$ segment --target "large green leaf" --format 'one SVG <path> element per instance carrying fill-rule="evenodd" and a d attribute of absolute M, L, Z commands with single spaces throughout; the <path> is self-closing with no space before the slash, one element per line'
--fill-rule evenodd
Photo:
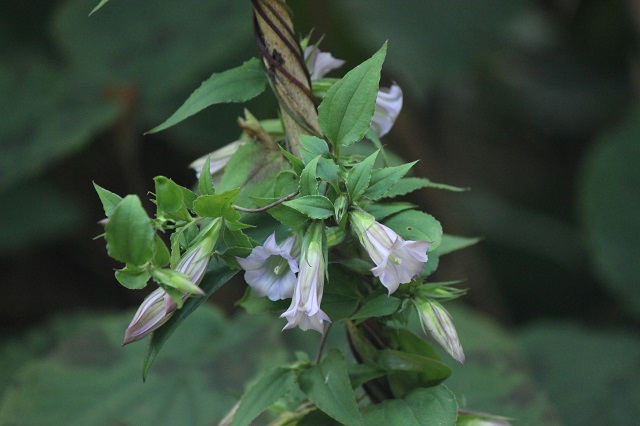
<path fill-rule="evenodd" d="M 415 210 L 409 210 L 398 213 L 385 221 L 385 225 L 396 231 L 399 235 L 408 240 L 425 240 L 433 243 L 428 250 L 432 251 L 440 245 L 443 233 L 441 225 L 434 217 L 426 213 Z"/>
<path fill-rule="evenodd" d="M 640 264 L 637 260 L 640 256 L 640 222 L 637 217 L 640 210 L 640 197 L 638 191 L 640 187 L 640 144 L 640 107 L 638 107 L 621 126 L 602 136 L 587 154 L 581 180 L 579 204 L 589 249 L 596 271 L 613 293 L 628 311 L 640 318 Z"/>
<path fill-rule="evenodd" d="M 454 426 L 457 415 L 457 403 L 452 391 L 441 385 L 435 388 L 423 389 L 418 389 L 410 393 L 402 399 L 389 400 L 370 406 L 364 417 L 364 426 L 387 426 L 392 425 L 415 426 Z"/>
<path fill-rule="evenodd" d="M 241 66 L 219 73 L 215 73 L 205 81 L 190 96 L 180 108 L 165 121 L 148 132 L 153 133 L 164 130 L 176 124 L 212 105 L 221 103 L 242 102 L 249 100 L 263 92 L 266 86 L 267 78 L 262 65 L 258 59 L 252 58 Z"/>
<path fill-rule="evenodd" d="M 334 206 L 328 198 L 320 195 L 310 195 L 301 197 L 282 203 L 286 206 L 294 209 L 312 219 L 325 219 L 332 216 L 334 213 Z"/>
<path fill-rule="evenodd" d="M 360 425 L 362 420 L 346 369 L 344 357 L 340 351 L 333 349 L 324 358 L 321 363 L 301 372 L 299 378 L 299 385 L 304 394 L 321 410 L 344 425 Z"/>
<path fill-rule="evenodd" d="M 373 117 L 380 78 L 380 73 L 387 49 L 386 42 L 380 50 L 369 59 L 348 72 L 343 78 L 331 87 L 318 108 L 320 128 L 325 136 L 335 144 L 340 145 L 350 145 L 362 139 L 369 128 Z"/>
<path fill-rule="evenodd" d="M 229 269 L 222 260 L 212 259 L 207 270 L 207 274 L 199 286 L 205 293 L 205 297 L 192 297 L 187 299 L 184 303 L 183 307 L 175 312 L 171 318 L 160 328 L 155 331 L 152 335 L 150 344 L 144 359 L 142 376 L 145 381 L 151 367 L 158 354 L 169 338 L 182 323 L 189 316 L 210 296 L 235 275 L 236 271 Z"/>
<path fill-rule="evenodd" d="M 521 334 L 519 340 L 530 356 L 535 377 L 547 392 L 565 423 L 569 425 L 626 425 L 635 424 L 640 415 L 640 373 L 637 362 L 640 358 L 640 339 L 636 333 L 608 330 L 592 330 L 567 322 L 541 322 L 527 328 Z"/>
<path fill-rule="evenodd" d="M 0 424 L 85 426 L 122 424 L 135 425 L 215 425 L 233 405 L 244 384 L 258 371 L 284 361 L 287 355 L 282 349 L 279 330 L 249 317 L 239 317 L 231 323 L 218 311 L 211 308 L 201 308 L 184 325 L 184 330 L 172 339 L 158 358 L 158 372 L 143 384 L 139 375 L 140 362 L 145 350 L 145 344 L 134 344 L 121 348 L 122 334 L 133 314 L 70 316 L 45 329 L 46 335 L 39 334 L 42 344 L 26 342 L 21 345 L 23 358 L 31 353 L 30 363 L 5 363 L 9 358 L 2 357 L 2 369 L 12 366 L 20 368 L 7 383 L 8 387 L 0 400 Z M 8 354 L 3 346 L 0 356 Z"/>
<path fill-rule="evenodd" d="M 107 242 L 107 249 L 110 256 L 119 261 L 136 266 L 141 266 L 148 262 L 153 255 L 154 233 L 151 221 L 141 204 L 140 199 L 134 195 L 128 195 L 114 208 L 105 227 L 105 235 Z"/>

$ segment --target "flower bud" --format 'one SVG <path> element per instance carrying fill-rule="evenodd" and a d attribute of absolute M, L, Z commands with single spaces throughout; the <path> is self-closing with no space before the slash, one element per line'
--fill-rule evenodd
<path fill-rule="evenodd" d="M 164 298 L 166 293 L 162 288 L 158 288 L 147 296 L 138 309 L 131 322 L 126 330 L 123 345 L 139 340 L 151 333 L 162 325 L 172 316 L 173 312 L 167 313 L 165 309 L 165 303 Z"/>
<path fill-rule="evenodd" d="M 439 303 L 428 299 L 417 302 L 416 306 L 424 332 L 428 331 L 431 335 L 447 352 L 450 355 L 460 363 L 464 363 L 465 357 L 455 326 L 451 317 L 447 310 Z"/>

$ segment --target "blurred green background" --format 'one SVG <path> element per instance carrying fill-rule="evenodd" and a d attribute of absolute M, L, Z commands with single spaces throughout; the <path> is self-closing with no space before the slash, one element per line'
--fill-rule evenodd
<path fill-rule="evenodd" d="M 640 6 L 634 1 L 590 0 L 441 0 L 394 2 L 377 0 L 289 1 L 299 34 L 326 35 L 321 46 L 352 67 L 371 55 L 387 39 L 390 44 L 382 83 L 398 82 L 404 90 L 404 110 L 384 144 L 407 160 L 420 159 L 415 172 L 436 181 L 472 188 L 464 194 L 425 190 L 409 198 L 441 221 L 447 234 L 483 237 L 482 243 L 444 258 L 433 280 L 465 279 L 468 295 L 454 313 L 467 354 L 468 365 L 457 368 L 450 382 L 464 406 L 518 417 L 520 424 L 631 425 L 640 415 L 640 231 L 640 105 L 637 100 L 640 81 Z M 145 201 L 154 176 L 163 174 L 188 187 L 195 179 L 187 166 L 192 160 L 234 140 L 243 105 L 214 106 L 167 131 L 143 137 L 143 133 L 166 119 L 210 73 L 236 66 L 257 53 L 253 39 L 250 2 L 234 0 L 111 0 L 102 10 L 88 17 L 97 0 L 33 0 L 0 3 L 0 261 L 3 266 L 0 310 L 0 424 L 112 424 L 124 401 L 136 407 L 130 424 L 153 423 L 136 401 L 156 388 L 139 384 L 140 349 L 129 350 L 125 363 L 116 338 L 145 294 L 122 289 L 113 278 L 114 263 L 107 257 L 97 222 L 104 216 L 91 181 L 120 194 L 136 193 Z M 235 375 L 216 387 L 186 367 L 167 378 L 173 387 L 189 378 L 204 405 L 218 394 L 199 393 L 198 386 L 225 394 L 219 411 L 192 418 L 189 424 L 208 424 L 226 408 L 249 375 Z M 248 329 L 234 344 L 253 341 L 259 327 L 241 315 L 229 325 L 215 310 L 199 315 L 220 325 L 220 330 Z M 108 400 L 105 410 L 90 409 L 84 418 L 68 400 L 48 401 L 48 395 L 63 389 L 89 399 L 75 403 L 86 408 Z M 237 280 L 213 297 L 228 314 L 244 286 Z M 259 118 L 272 118 L 275 102 L 265 94 L 247 106 Z M 99 388 L 93 400 L 71 379 L 74 374 L 113 384 Z M 103 366 L 130 365 L 119 374 L 140 389 L 123 396 L 119 382 Z M 278 359 L 287 358 L 277 323 L 265 339 L 265 347 L 277 343 Z M 169 425 L 182 411 L 158 419 Z"/>

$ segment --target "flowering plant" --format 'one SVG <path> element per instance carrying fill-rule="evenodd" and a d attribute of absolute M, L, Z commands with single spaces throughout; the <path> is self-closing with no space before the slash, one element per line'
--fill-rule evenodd
<path fill-rule="evenodd" d="M 104 235 L 109 255 L 124 264 L 115 277 L 125 288 L 142 289 L 152 279 L 158 286 L 140 307 L 125 333 L 125 345 L 152 335 L 144 370 L 145 378 L 161 346 L 182 321 L 238 271 L 244 271 L 247 293 L 240 304 L 247 307 L 256 298 L 266 297 L 269 301 L 251 310 L 274 311 L 281 299 L 291 299 L 288 309 L 278 312 L 284 328 L 318 331 L 320 348 L 315 361 L 302 357 L 292 363 L 269 370 L 255 380 L 221 424 L 247 424 L 264 411 L 271 410 L 275 424 L 294 424 L 319 413 L 343 424 L 373 423 L 395 411 L 393 402 L 402 398 L 412 411 L 420 410 L 427 420 L 439 414 L 442 424 L 455 423 L 459 412 L 455 397 L 442 383 L 451 372 L 430 344 L 407 326 L 410 316 L 418 317 L 426 333 L 458 362 L 464 362 L 464 354 L 452 318 L 441 304 L 464 293 L 447 283 L 429 282 L 440 256 L 473 243 L 471 239 L 447 237 L 436 219 L 413 205 L 391 199 L 424 188 L 464 190 L 407 175 L 415 162 L 390 165 L 379 138 L 387 135 L 402 108 L 402 90 L 395 82 L 390 88 L 378 88 L 387 48 L 386 43 L 373 56 L 338 79 L 325 77 L 344 63 L 305 40 L 295 39 L 288 13 L 281 0 L 253 0 L 256 38 L 262 59 L 252 59 L 236 68 L 210 76 L 169 119 L 150 132 L 162 131 L 215 103 L 245 101 L 261 94 L 269 82 L 280 105 L 280 119 L 259 120 L 247 111 L 240 120 L 241 138 L 193 162 L 198 184 L 190 189 L 162 176 L 155 177 L 155 217 L 149 217 L 136 196 L 121 197 L 95 184 L 106 215 Z M 322 351 L 330 329 L 344 325 L 354 362 L 348 362 L 343 350 Z M 459 422 L 503 422 L 489 416 L 464 413 Z M 435 398 L 443 404 L 432 411 L 419 408 Z M 205 273 L 215 274 L 214 283 L 201 286 Z M 167 245 L 161 234 L 170 234 Z M 354 149 L 357 144 L 369 153 Z M 296 386 L 301 392 L 289 392 Z"/>

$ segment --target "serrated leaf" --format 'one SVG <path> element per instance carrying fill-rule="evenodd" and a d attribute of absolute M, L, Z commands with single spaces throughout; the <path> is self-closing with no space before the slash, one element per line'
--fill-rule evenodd
<path fill-rule="evenodd" d="M 318 195 L 318 187 L 317 176 L 316 171 L 318 162 L 321 157 L 317 156 L 307 164 L 303 170 L 300 176 L 299 191 L 302 196 L 314 195 Z"/>
<path fill-rule="evenodd" d="M 90 16 L 105 5 L 109 0 L 101 0 L 99 4 L 95 6 L 89 14 L 89 16 Z"/>
<path fill-rule="evenodd" d="M 153 244 L 154 233 L 151 221 L 141 204 L 139 198 L 134 195 L 128 195 L 114 208 L 108 221 L 105 227 L 105 235 L 107 242 L 107 250 L 109 255 L 119 261 L 136 266 L 145 264 L 151 259 L 153 252 Z"/>
<path fill-rule="evenodd" d="M 385 225 L 391 228 L 406 240 L 425 240 L 433 243 L 428 250 L 431 252 L 438 248 L 442 240 L 443 233 L 441 224 L 432 216 L 423 212 L 415 210 L 408 210 L 399 213 L 391 217 L 385 221 Z"/>
<path fill-rule="evenodd" d="M 321 157 L 318 162 L 316 173 L 319 178 L 327 182 L 337 191 L 339 191 L 338 177 L 339 167 L 332 159 Z"/>
<path fill-rule="evenodd" d="M 365 210 L 376 218 L 377 221 L 382 222 L 387 218 L 397 213 L 407 210 L 412 209 L 416 207 L 416 205 L 406 202 L 394 202 L 396 203 L 379 204 L 375 203 L 369 204 L 365 206 Z"/>
<path fill-rule="evenodd" d="M 240 218 L 240 214 L 235 210 L 233 209 L 232 205 L 237 198 L 241 190 L 242 189 L 238 188 L 233 190 L 213 195 L 204 195 L 199 197 L 194 201 L 193 206 L 194 212 L 200 216 L 205 217 L 223 217 L 227 220 L 231 221 L 235 221 Z"/>
<path fill-rule="evenodd" d="M 380 168 L 382 169 L 373 169 L 369 186 L 369 187 L 365 193 L 364 197 L 374 200 L 381 198 L 406 174 L 417 161 L 399 166 Z"/>
<path fill-rule="evenodd" d="M 154 248 L 153 263 L 155 267 L 163 267 L 168 265 L 170 261 L 170 253 L 166 245 L 160 236 L 156 234 L 154 237 Z"/>
<path fill-rule="evenodd" d="M 309 195 L 284 202 L 283 205 L 287 206 L 305 215 L 311 219 L 325 219 L 331 217 L 334 213 L 334 206 L 328 198 L 320 195 Z"/>
<path fill-rule="evenodd" d="M 277 367 L 263 374 L 253 383 L 242 397 L 240 403 L 232 421 L 231 426 L 247 426 L 261 413 L 287 394 L 293 387 L 295 378 L 295 374 L 293 370 L 289 368 Z"/>
<path fill-rule="evenodd" d="M 244 102 L 255 97 L 264 91 L 267 82 L 267 78 L 261 63 L 257 58 L 252 58 L 240 66 L 220 73 L 215 73 L 195 90 L 180 108 L 164 122 L 146 133 L 154 133 L 164 130 L 214 104 L 236 102 Z"/>
<path fill-rule="evenodd" d="M 221 261 L 214 258 L 210 261 L 207 273 L 200 284 L 200 288 L 205 292 L 205 297 L 200 297 L 188 298 L 184 303 L 183 307 L 175 312 L 171 318 L 160 328 L 155 331 L 152 335 L 150 344 L 144 359 L 142 372 L 143 380 L 146 380 L 150 369 L 159 352 L 172 334 L 182 323 L 189 316 L 210 296 L 235 275 L 237 271 L 231 270 Z"/>
<path fill-rule="evenodd" d="M 390 198 L 405 195 L 416 190 L 426 188 L 430 188 L 447 190 L 455 192 L 463 192 L 468 190 L 470 188 L 463 188 L 450 185 L 433 182 L 425 178 L 409 177 L 400 179 L 384 196 Z"/>
<path fill-rule="evenodd" d="M 331 87 L 318 108 L 318 120 L 323 134 L 332 142 L 337 145 L 350 145 L 362 139 L 369 128 L 373 117 L 378 89 L 381 69 L 386 55 L 386 43 L 370 58 L 350 71 L 339 81 Z"/>
<path fill-rule="evenodd" d="M 414 390 L 402 399 L 387 400 L 369 407 L 364 416 L 364 425 L 369 426 L 387 426 L 391 425 L 418 426 L 430 425 L 437 426 L 449 426 L 455 424 L 457 416 L 457 404 L 454 394 L 442 385 L 434 388 Z"/>
<path fill-rule="evenodd" d="M 362 425 L 362 418 L 358 408 L 353 390 L 348 376 L 344 357 L 340 351 L 332 348 L 320 363 L 301 372 L 298 380 L 300 388 L 305 395 L 321 410 L 339 422 L 346 425 Z"/>
<path fill-rule="evenodd" d="M 357 201 L 358 199 L 367 189 L 371 180 L 372 169 L 380 150 L 377 150 L 361 162 L 354 166 L 350 171 L 347 178 L 347 189 L 352 201 Z"/>
<path fill-rule="evenodd" d="M 104 212 L 106 217 L 109 217 L 113 210 L 116 206 L 123 198 L 116 194 L 101 187 L 94 182 L 93 185 L 102 203 Z"/>
<path fill-rule="evenodd" d="M 300 151 L 302 159 L 306 165 L 317 156 L 323 156 L 329 154 L 329 148 L 326 141 L 315 136 L 309 135 L 301 135 L 300 140 L 302 144 L 302 147 Z"/>
<path fill-rule="evenodd" d="M 211 173 L 206 172 L 210 170 L 210 156 L 207 157 L 203 166 L 202 169 L 205 172 L 201 173 L 198 182 L 198 186 L 201 195 L 215 195 L 215 190 Z"/>
<path fill-rule="evenodd" d="M 353 320 L 366 319 L 372 317 L 377 317 L 390 315 L 396 312 L 400 306 L 401 300 L 395 297 L 384 294 L 377 296 L 370 300 L 364 302 L 363 306 L 354 314 L 349 318 Z"/>

